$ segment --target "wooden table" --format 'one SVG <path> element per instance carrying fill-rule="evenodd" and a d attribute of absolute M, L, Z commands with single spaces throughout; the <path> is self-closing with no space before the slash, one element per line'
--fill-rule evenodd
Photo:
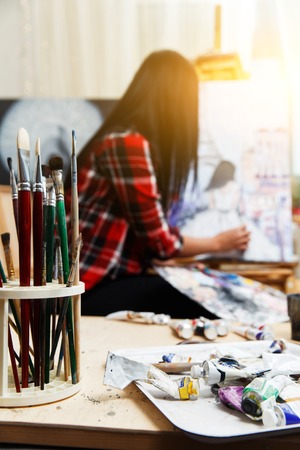
<path fill-rule="evenodd" d="M 55 403 L 40 406 L 17 408 L 0 408 L 0 443 L 6 443 L 81 448 L 136 450 L 154 450 L 210 449 L 251 450 L 255 449 L 281 450 L 285 445 L 289 450 L 298 449 L 300 438 L 300 433 L 263 439 L 258 439 L 240 442 L 227 442 L 223 444 L 215 444 L 199 442 L 173 426 L 163 414 L 157 409 L 133 383 L 124 390 L 119 390 L 103 385 L 104 366 L 108 350 L 112 351 L 122 348 L 151 347 L 159 345 L 176 345 L 180 340 L 168 326 L 152 325 L 113 321 L 100 317 L 82 317 L 81 322 L 81 349 L 82 387 L 80 392 L 69 398 Z M 290 338 L 290 327 L 287 323 L 274 326 L 275 337 Z M 219 343 L 230 340 L 238 341 L 244 340 L 234 334 L 218 339 Z M 201 337 L 195 338 L 201 342 Z"/>

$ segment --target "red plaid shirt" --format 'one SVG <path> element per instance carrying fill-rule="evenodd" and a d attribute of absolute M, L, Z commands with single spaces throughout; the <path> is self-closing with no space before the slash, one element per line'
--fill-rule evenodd
<path fill-rule="evenodd" d="M 127 274 L 138 274 L 144 271 L 147 267 L 151 258 L 167 259 L 176 255 L 182 244 L 178 228 L 169 226 L 162 209 L 148 142 L 144 137 L 137 133 L 127 132 L 126 133 L 110 134 L 100 141 L 96 142 L 86 165 L 80 168 L 78 175 L 78 185 L 80 220 L 80 230 L 82 234 L 83 242 L 80 265 L 81 279 L 85 284 L 86 291 L 106 277 L 114 278 L 117 276 Z"/>

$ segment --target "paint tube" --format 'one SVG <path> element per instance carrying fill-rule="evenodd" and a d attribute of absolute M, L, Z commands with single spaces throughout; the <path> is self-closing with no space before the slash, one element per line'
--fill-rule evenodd
<path fill-rule="evenodd" d="M 133 381 L 143 381 L 154 386 L 176 399 L 184 400 L 189 399 L 193 400 L 199 397 L 200 393 L 199 381 L 188 376 L 178 379 L 174 379 L 164 372 L 153 365 L 132 360 L 123 356 L 108 352 L 106 363 L 103 384 L 122 389 L 126 387 Z"/>
<path fill-rule="evenodd" d="M 200 336 L 202 336 L 209 340 L 214 340 L 218 337 L 218 333 L 217 328 L 211 321 L 207 320 L 204 321 L 200 319 L 197 319 L 192 321 L 192 325 L 194 326 L 194 334 Z"/>
<path fill-rule="evenodd" d="M 183 377 L 175 380 L 165 373 L 150 364 L 149 369 L 147 376 L 146 382 L 150 383 L 159 389 L 167 393 L 172 397 L 176 399 L 185 400 L 189 399 L 193 400 L 199 397 L 200 393 L 199 381 L 188 376 Z"/>
<path fill-rule="evenodd" d="M 292 425 L 300 423 L 300 401 L 296 406 L 293 401 L 293 404 L 291 405 L 283 403 L 284 404 L 277 404 L 272 407 L 274 408 L 265 409 L 262 414 L 262 421 L 265 426 L 270 427 Z"/>
<path fill-rule="evenodd" d="M 232 330 L 234 332 L 237 334 L 246 338 L 249 340 L 274 340 L 274 336 L 273 335 L 270 331 L 266 331 L 251 327 L 247 326 L 234 326 Z"/>
<path fill-rule="evenodd" d="M 221 403 L 230 408 L 243 412 L 241 404 L 242 402 L 242 398 L 244 386 L 242 385 L 229 385 L 231 386 L 227 386 L 219 388 L 217 392 L 217 395 Z"/>
<path fill-rule="evenodd" d="M 191 339 L 194 335 L 194 327 L 191 322 L 190 320 L 186 319 L 184 320 L 172 320 L 169 324 L 171 328 L 175 331 L 180 338 L 185 339 Z"/>
<path fill-rule="evenodd" d="M 190 362 L 192 358 L 189 356 L 182 355 L 180 354 L 170 353 L 162 356 L 162 361 L 168 363 L 189 362 Z"/>
<path fill-rule="evenodd" d="M 216 319 L 210 320 L 202 316 L 200 316 L 200 320 L 204 322 L 209 322 L 213 324 L 216 327 L 217 331 L 217 335 L 221 337 L 225 336 L 229 333 L 230 329 L 230 326 L 228 322 L 222 319 Z"/>
<path fill-rule="evenodd" d="M 129 310 L 122 310 L 111 313 L 106 316 L 106 319 L 122 320 L 133 321 L 141 321 L 145 323 L 152 324 L 157 324 L 164 325 L 169 323 L 171 318 L 168 314 L 156 314 L 153 312 L 137 312 Z"/>
<path fill-rule="evenodd" d="M 292 382 L 290 384 L 283 388 L 279 395 L 284 402 L 276 403 L 274 399 L 273 402 L 264 402 L 262 405 L 263 408 L 262 417 L 263 424 L 268 427 L 292 425 L 300 423 L 300 385 L 296 383 Z"/>
<path fill-rule="evenodd" d="M 258 374 L 252 374 L 244 369 L 240 369 L 232 366 L 220 363 L 217 361 L 209 360 L 205 360 L 202 365 L 195 365 L 191 367 L 191 374 L 192 378 L 203 378 L 208 385 L 212 385 L 227 382 L 230 380 L 238 380 L 243 378 L 248 379 L 252 379 Z"/>
<path fill-rule="evenodd" d="M 280 353 L 284 352 L 287 348 L 287 344 L 285 340 L 286 339 L 277 339 L 272 342 L 267 350 L 270 353 Z"/>
<path fill-rule="evenodd" d="M 284 375 L 278 375 L 271 378 L 267 378 L 259 377 L 255 378 L 244 388 L 242 402 L 242 408 L 245 414 L 249 417 L 254 420 L 258 420 L 262 419 L 262 402 L 266 400 L 271 397 L 277 398 L 280 393 L 285 386 L 286 386 L 293 381 L 288 376 Z"/>
<path fill-rule="evenodd" d="M 272 332 L 272 328 L 270 324 L 264 322 L 260 322 L 256 321 L 257 322 L 243 323 L 242 324 L 242 325 L 253 328 L 270 332 Z"/>

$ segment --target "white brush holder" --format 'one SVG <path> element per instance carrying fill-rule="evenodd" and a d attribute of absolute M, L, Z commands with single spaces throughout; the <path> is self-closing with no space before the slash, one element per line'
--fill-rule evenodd
<path fill-rule="evenodd" d="M 20 287 L 17 281 L 4 283 L 0 290 L 0 334 L 1 338 L 0 345 L 0 407 L 12 407 L 37 405 L 49 403 L 64 399 L 73 395 L 80 390 L 80 379 L 75 385 L 69 378 L 66 382 L 63 371 L 59 377 L 55 377 L 55 371 L 51 369 L 50 376 L 50 382 L 44 385 L 44 390 L 37 386 L 21 387 L 21 392 L 16 392 L 11 366 L 7 363 L 9 359 L 8 334 L 9 299 L 20 299 L 20 301 L 27 299 L 34 299 L 57 298 L 80 296 L 84 291 L 84 283 L 80 282 L 77 286 L 67 287 L 63 284 L 54 283 L 49 283 L 45 286 L 38 286 Z M 80 325 L 74 322 L 74 328 Z"/>

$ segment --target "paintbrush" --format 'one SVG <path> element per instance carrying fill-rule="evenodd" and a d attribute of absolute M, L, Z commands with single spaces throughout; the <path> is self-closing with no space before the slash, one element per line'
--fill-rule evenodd
<path fill-rule="evenodd" d="M 73 257 L 71 272 L 74 270 L 74 285 L 79 285 L 79 257 L 77 241 L 79 237 L 79 205 L 78 198 L 77 175 L 77 167 L 76 144 L 76 134 L 74 130 L 72 130 L 72 142 L 71 165 L 71 219 L 72 241 L 72 259 Z M 81 304 L 81 296 L 76 294 L 73 298 L 74 324 L 75 354 L 76 352 L 77 381 L 80 379 L 80 326 Z M 79 253 L 82 246 L 81 236 L 80 239 L 80 246 Z M 75 263 L 76 258 L 78 262 Z"/>
<path fill-rule="evenodd" d="M 8 322 L 8 344 L 10 357 L 12 370 L 14 381 L 17 394 L 21 392 L 19 377 L 16 362 L 16 356 L 14 351 L 13 344 L 10 327 L 10 325 Z"/>
<path fill-rule="evenodd" d="M 42 172 L 45 182 L 46 192 L 44 202 L 44 245 L 46 250 L 45 261 L 46 282 L 52 282 L 53 278 L 54 256 L 55 217 L 56 215 L 56 196 L 50 167 L 46 165 L 42 165 Z M 43 352 L 41 356 L 43 368 L 42 373 L 43 380 L 40 385 L 44 386 L 44 382 L 49 384 L 50 378 L 50 330 L 51 314 L 53 299 L 42 299 L 42 314 L 44 314 L 43 321 L 43 329 L 41 330 L 43 347 Z"/>
<path fill-rule="evenodd" d="M 13 167 L 12 166 L 12 158 L 8 156 L 7 160 L 10 173 L 10 180 L 11 192 L 13 207 L 15 222 L 17 234 L 18 234 L 19 230 L 18 223 L 18 192 L 17 183 Z"/>
<path fill-rule="evenodd" d="M 44 193 L 44 188 L 42 178 L 40 146 L 40 139 L 38 138 L 36 142 L 35 151 L 35 168 L 33 188 L 33 281 L 35 286 L 41 286 L 43 283 L 43 236 L 44 220 L 43 215 Z M 35 369 L 35 378 L 34 382 L 37 387 L 40 383 L 40 299 L 34 299 L 33 308 L 34 312 L 33 323 L 34 359 Z"/>
<path fill-rule="evenodd" d="M 41 162 L 40 149 L 40 139 L 38 138 L 36 142 L 35 153 L 35 170 L 33 188 L 33 253 L 34 276 L 33 278 L 35 286 L 41 286 L 42 284 L 43 254 L 43 228 L 44 224 L 43 219 L 43 202 L 44 192 L 42 178 Z"/>
<path fill-rule="evenodd" d="M 153 363 L 153 365 L 166 373 L 171 374 L 177 374 L 185 372 L 190 372 L 192 366 L 197 364 L 201 366 L 202 362 L 173 362 L 175 363 L 169 362 L 160 362 L 158 363 Z"/>
<path fill-rule="evenodd" d="M 5 255 L 7 269 L 8 277 L 9 281 L 14 281 L 15 279 L 15 273 L 12 255 L 10 244 L 10 233 L 6 232 L 1 234 L 1 238 Z"/>
<path fill-rule="evenodd" d="M 69 373 L 68 354 L 67 342 L 66 327 L 66 319 L 64 319 L 61 327 L 62 333 L 61 348 L 59 354 L 58 365 L 57 363 L 56 377 L 60 376 L 61 367 L 62 363 L 62 360 L 64 360 L 64 373 L 65 379 L 67 382 Z M 55 236 L 55 251 L 57 275 L 57 279 L 59 284 L 64 284 L 63 273 L 63 266 L 61 250 L 61 244 L 59 236 Z M 59 335 L 55 332 L 53 335 L 52 344 L 52 348 L 56 348 L 57 345 L 56 338 L 58 341 Z M 62 303 L 63 299 L 60 299 L 60 308 L 62 307 Z M 51 362 L 52 366 L 54 362 L 52 358 Z"/>
<path fill-rule="evenodd" d="M 56 194 L 56 205 L 58 228 L 58 232 L 61 242 L 61 246 L 63 266 L 64 283 L 67 283 L 70 269 L 69 258 L 68 240 L 67 233 L 66 216 L 64 198 L 63 169 L 63 159 L 58 156 L 54 156 L 49 161 L 49 166 L 51 170 Z M 64 297 L 63 304 L 59 315 L 66 314 L 67 323 L 67 327 L 69 342 L 70 358 L 72 381 L 73 385 L 77 383 L 76 366 L 76 360 L 74 344 L 73 327 L 73 319 L 72 302 L 70 297 Z M 60 316 L 57 323 L 61 323 Z M 52 357 L 55 350 L 56 349 L 52 349 Z M 57 330 L 60 334 L 60 331 L 57 326 Z"/>
<path fill-rule="evenodd" d="M 53 270 L 54 241 L 55 216 L 56 212 L 56 196 L 55 192 L 53 178 L 52 180 L 51 170 L 49 166 L 43 165 L 42 170 L 43 176 L 45 177 L 46 189 L 45 209 L 44 232 L 44 240 L 46 243 L 46 282 L 52 282 Z"/>
<path fill-rule="evenodd" d="M 23 128 L 19 128 L 17 136 L 18 164 L 18 208 L 19 230 L 19 260 L 20 286 L 30 286 L 31 252 L 31 191 L 29 170 L 30 158 L 30 145 L 28 132 Z M 29 342 L 30 301 L 30 299 L 24 299 L 21 303 L 21 318 L 22 340 L 21 358 L 22 374 L 22 388 L 28 387 Z"/>
<path fill-rule="evenodd" d="M 64 282 L 66 283 L 69 275 L 70 266 L 69 261 L 69 256 L 68 241 L 66 220 L 66 216 L 64 198 L 63 171 L 63 159 L 58 156 L 53 156 L 49 161 L 49 166 L 51 170 L 55 190 L 56 198 L 57 221 L 58 223 L 58 233 L 61 240 L 62 257 L 63 263 L 64 278 Z"/>
<path fill-rule="evenodd" d="M 81 233 L 80 233 L 75 242 L 75 247 L 73 250 L 73 255 L 71 267 L 66 285 L 68 287 L 72 287 L 75 283 L 75 279 L 78 265 L 79 261 L 80 253 L 82 246 L 82 244 Z"/>

